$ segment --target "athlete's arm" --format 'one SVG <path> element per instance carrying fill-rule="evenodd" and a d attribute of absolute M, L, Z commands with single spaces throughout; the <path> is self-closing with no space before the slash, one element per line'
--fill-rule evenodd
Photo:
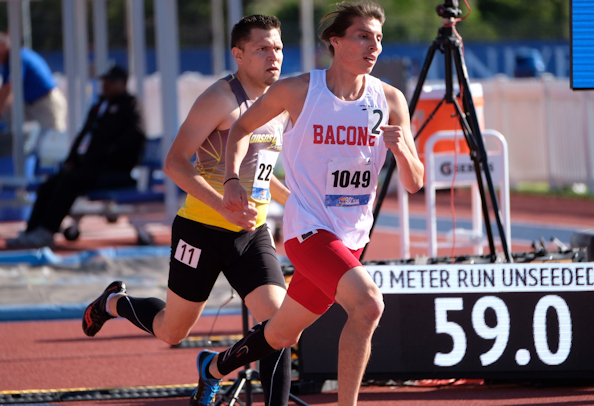
<path fill-rule="evenodd" d="M 291 93 L 293 78 L 280 80 L 273 84 L 264 95 L 259 98 L 233 125 L 229 133 L 226 149 L 226 164 L 225 179 L 238 178 L 239 167 L 247 152 L 249 145 L 249 137 L 252 132 L 277 116 L 287 109 L 287 101 L 295 96 Z M 247 192 L 237 180 L 230 180 L 225 184 L 224 207 L 230 210 L 241 210 L 248 202 Z"/>
<path fill-rule="evenodd" d="M 286 202 L 290 194 L 289 190 L 277 177 L 273 175 L 271 179 L 270 186 L 270 190 L 272 198 L 279 203 L 286 206 Z"/>
<path fill-rule="evenodd" d="M 389 116 L 389 124 L 385 126 L 381 127 L 385 144 L 392 152 L 396 160 L 399 174 L 400 180 L 409 193 L 414 193 L 421 189 L 423 185 L 424 173 L 424 167 L 418 156 L 414 141 L 410 127 L 410 117 L 406 101 L 402 92 L 389 85 L 382 83 L 390 111 Z"/>
<path fill-rule="evenodd" d="M 191 161 L 193 155 L 212 132 L 217 129 L 222 130 L 229 128 L 233 122 L 239 115 L 239 109 L 231 90 L 224 87 L 229 85 L 223 81 L 217 81 L 202 94 L 194 103 L 171 146 L 164 163 L 164 172 L 184 191 L 202 201 L 221 214 L 227 220 L 249 231 L 254 229 L 256 220 L 257 212 L 253 204 L 237 212 L 230 212 L 223 207 L 223 196 L 211 187 L 200 174 Z"/>

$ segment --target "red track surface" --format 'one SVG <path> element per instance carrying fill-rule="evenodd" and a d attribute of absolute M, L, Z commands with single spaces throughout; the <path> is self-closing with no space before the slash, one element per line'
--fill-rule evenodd
<path fill-rule="evenodd" d="M 97 388 L 194 384 L 197 380 L 195 361 L 199 349 L 172 349 L 167 345 L 143 333 L 126 321 L 109 321 L 95 339 L 83 336 L 79 321 L 28 322 L 0 323 L 0 391 L 16 391 L 50 389 Z M 594 387 L 566 387 L 538 389 L 513 385 L 479 386 L 464 385 L 437 388 L 415 387 L 362 387 L 359 404 L 393 405 L 541 405 L 594 405 Z M 511 202 L 511 221 L 519 221 L 574 226 L 578 229 L 594 228 L 594 202 L 585 200 L 551 199 L 513 195 Z M 133 245 L 136 238 L 129 232 L 123 237 L 114 233 L 110 238 L 86 237 L 83 222 L 81 240 L 75 243 L 59 240 L 56 252 L 63 253 L 102 246 Z M 397 234 L 375 231 L 365 259 L 399 259 L 399 244 Z M 162 399 L 111 400 L 62 403 L 69 405 L 186 405 L 187 398 Z M 225 316 L 217 320 L 212 335 L 239 334 L 241 324 L 238 316 Z M 301 396 L 302 400 L 313 405 L 336 405 L 335 391 L 321 394 Z M 456 216 L 469 216 L 469 196 L 457 191 L 455 200 Z M 193 330 L 192 335 L 208 335 L 212 328 L 214 317 L 203 317 Z M 437 210 L 440 215 L 451 215 L 449 194 L 439 194 Z M 423 196 L 412 196 L 411 201 L 411 212 L 424 213 Z M 169 235 L 165 232 L 155 235 L 159 244 L 168 245 Z M 384 203 L 384 210 L 395 210 L 398 204 L 393 197 Z M 531 251 L 530 247 L 513 243 L 513 252 Z M 467 253 L 464 249 L 457 249 L 456 255 Z M 256 395 L 256 405 L 262 405 L 261 398 Z M 445 250 L 439 255 L 450 255 L 451 250 Z M 279 252 L 284 252 L 280 243 Z"/>

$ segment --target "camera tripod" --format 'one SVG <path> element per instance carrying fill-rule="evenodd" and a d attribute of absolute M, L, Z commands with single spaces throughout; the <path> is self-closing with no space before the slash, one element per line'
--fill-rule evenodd
<path fill-rule="evenodd" d="M 215 406 L 226 404 L 232 406 L 237 402 L 242 405 L 248 406 L 252 406 L 253 398 L 253 394 L 252 381 L 260 381 L 259 371 L 250 368 L 249 363 L 244 369 L 238 373 L 238 377 L 235 381 L 216 402 Z M 249 312 L 244 302 L 242 300 L 242 325 L 244 337 L 249 332 Z M 300 406 L 310 406 L 297 397 L 290 393 L 288 398 Z M 239 395 L 243 389 L 245 393 L 245 403 L 240 400 Z"/>
<path fill-rule="evenodd" d="M 507 262 L 513 262 L 508 248 L 507 241 L 501 218 L 500 208 L 489 168 L 487 154 L 478 121 L 470 89 L 467 71 L 462 52 L 461 38 L 455 33 L 454 24 L 461 11 L 457 6 L 457 0 L 447 0 L 444 4 L 437 6 L 437 14 L 442 17 L 443 25 L 438 31 L 438 35 L 430 47 L 426 57 L 413 95 L 409 105 L 409 112 L 411 119 L 414 113 L 433 58 L 438 50 L 444 54 L 445 62 L 445 95 L 421 126 L 415 137 L 415 141 L 443 103 L 453 104 L 470 151 L 470 157 L 474 164 L 474 168 L 481 200 L 481 205 L 490 251 L 490 259 L 494 263 L 497 256 L 493 239 L 493 235 L 485 193 L 482 172 L 488 188 L 501 242 L 502 248 Z M 374 222 L 371 229 L 371 233 L 386 194 L 396 162 L 392 154 L 388 155 L 388 168 L 385 180 L 378 196 L 378 200 L 374 212 Z M 453 75 L 453 65 L 457 77 L 462 100 L 462 108 L 454 92 Z"/>

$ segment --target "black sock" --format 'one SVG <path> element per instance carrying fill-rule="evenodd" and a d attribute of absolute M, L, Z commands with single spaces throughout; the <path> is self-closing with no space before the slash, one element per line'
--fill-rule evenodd
<path fill-rule="evenodd" d="M 117 311 L 119 315 L 127 319 L 141 329 L 154 335 L 153 326 L 154 319 L 159 312 L 160 311 L 165 308 L 165 302 L 157 298 L 136 298 L 128 296 L 122 296 L 117 302 Z"/>
<path fill-rule="evenodd" d="M 261 359 L 271 354 L 275 351 L 267 342 L 264 335 L 264 331 L 265 321 L 249 330 L 245 337 L 236 343 L 225 351 L 220 353 L 218 357 L 217 364 L 218 369 L 221 374 L 226 375 L 240 367 Z"/>
<path fill-rule="evenodd" d="M 288 405 L 289 395 L 291 387 L 291 348 L 283 348 L 260 360 L 259 371 L 264 395 L 265 406 L 284 406 Z"/>

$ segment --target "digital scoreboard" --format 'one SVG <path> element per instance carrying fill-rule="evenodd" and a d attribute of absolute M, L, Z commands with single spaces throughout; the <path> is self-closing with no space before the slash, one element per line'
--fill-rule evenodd
<path fill-rule="evenodd" d="M 416 265 L 365 265 L 367 270 L 384 295 L 385 310 L 372 341 L 372 353 L 365 377 L 369 379 L 487 378 L 493 379 L 594 378 L 594 262 L 532 263 L 508 264 Z M 347 314 L 336 303 L 329 311 L 304 332 L 299 343 L 299 363 L 300 379 L 336 379 L 338 339 Z"/>
<path fill-rule="evenodd" d="M 571 22 L 570 27 L 570 83 L 572 89 L 577 90 L 594 89 L 594 14 L 593 5 L 591 0 L 571 0 L 570 13 L 570 18 Z"/>

